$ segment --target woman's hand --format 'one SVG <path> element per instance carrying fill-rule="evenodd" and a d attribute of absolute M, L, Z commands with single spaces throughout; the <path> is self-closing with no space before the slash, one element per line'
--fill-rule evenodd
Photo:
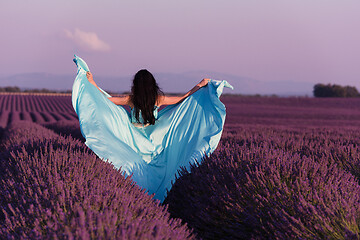
<path fill-rule="evenodd" d="M 206 86 L 210 80 L 211 79 L 206 78 L 204 79 L 199 83 L 196 85 L 201 88 L 202 87 Z"/>
<path fill-rule="evenodd" d="M 86 76 L 89 81 L 89 82 L 94 83 L 93 76 L 91 72 L 89 71 L 87 71 L 86 74 Z"/>
<path fill-rule="evenodd" d="M 86 74 L 86 76 L 89 82 L 97 88 L 100 90 L 98 91 L 101 91 L 99 87 L 97 85 L 93 79 L 93 76 L 91 72 L 89 71 L 87 71 Z"/>

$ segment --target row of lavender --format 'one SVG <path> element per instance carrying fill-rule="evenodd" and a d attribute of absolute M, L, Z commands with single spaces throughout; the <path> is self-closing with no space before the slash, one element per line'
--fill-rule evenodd
<path fill-rule="evenodd" d="M 190 230 L 177 219 L 171 219 L 166 207 L 161 206 L 135 184 L 130 177 L 124 177 L 121 171 L 117 170 L 109 163 L 98 159 L 82 142 L 71 137 L 62 137 L 50 130 L 29 121 L 17 121 L 10 124 L 6 130 L 1 141 L 0 152 L 0 239 L 193 239 L 194 237 Z"/>
<path fill-rule="evenodd" d="M 202 164 L 191 169 L 191 173 L 183 169 L 168 195 L 166 202 L 173 217 L 182 218 L 202 239 L 360 239 L 360 233 L 360 134 L 359 130 L 343 128 L 334 129 L 322 128 L 313 128 L 298 130 L 259 126 L 245 126 L 225 133 L 218 149 L 211 157 L 204 160 Z"/>

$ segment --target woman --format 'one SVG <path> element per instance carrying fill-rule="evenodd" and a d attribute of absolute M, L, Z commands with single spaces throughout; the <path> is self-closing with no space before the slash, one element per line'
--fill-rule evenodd
<path fill-rule="evenodd" d="M 155 124 L 157 110 L 160 106 L 165 105 L 171 105 L 179 103 L 183 101 L 187 97 L 194 93 L 202 87 L 206 86 L 211 79 L 204 79 L 199 83 L 195 86 L 188 92 L 182 96 L 165 96 L 162 92 L 158 86 L 155 79 L 151 73 L 147 69 L 142 69 L 136 73 L 133 80 L 133 84 L 131 90 L 131 95 L 127 95 L 122 97 L 109 97 L 110 101 L 117 105 L 128 105 L 131 109 L 132 118 L 133 124 L 137 127 L 144 127 Z M 100 92 L 102 92 L 95 82 L 92 74 L 89 70 L 86 75 L 89 82 L 99 89 Z"/>
<path fill-rule="evenodd" d="M 225 81 L 220 81 L 204 79 L 185 95 L 178 97 L 165 96 L 159 89 L 152 74 L 146 70 L 141 70 L 135 75 L 130 95 L 122 97 L 112 97 L 100 88 L 95 83 L 87 65 L 81 58 L 75 56 L 74 62 L 77 64 L 78 70 L 73 86 L 72 99 L 74 110 L 78 114 L 81 132 L 86 140 L 85 144 L 102 159 L 110 161 L 114 166 L 132 177 L 139 186 L 146 189 L 151 194 L 155 194 L 155 198 L 163 201 L 166 195 L 166 191 L 171 189 L 171 182 L 175 181 L 175 176 L 181 167 L 189 169 L 190 164 L 200 163 L 205 154 L 209 155 L 215 150 L 220 140 L 226 115 L 225 107 L 219 99 L 224 87 L 232 87 Z M 128 105 L 132 108 L 130 114 L 120 105 Z M 163 105 L 168 105 L 159 111 L 158 108 Z"/>

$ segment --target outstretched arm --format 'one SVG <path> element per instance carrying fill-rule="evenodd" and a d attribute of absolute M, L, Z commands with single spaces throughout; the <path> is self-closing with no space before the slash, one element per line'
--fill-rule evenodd
<path fill-rule="evenodd" d="M 203 79 L 203 80 L 192 88 L 192 89 L 182 96 L 162 96 L 159 100 L 158 104 L 156 104 L 160 107 L 162 105 L 169 105 L 176 104 L 181 102 L 189 96 L 194 93 L 201 88 L 207 85 L 210 80 L 211 79 Z"/>
<path fill-rule="evenodd" d="M 130 101 L 130 96 L 126 95 L 127 96 L 119 97 L 109 97 L 108 99 L 114 103 L 114 104 L 119 105 L 129 105 Z M 96 87 L 101 92 L 102 92 L 93 79 L 93 75 L 88 71 L 86 74 L 88 81 Z"/>

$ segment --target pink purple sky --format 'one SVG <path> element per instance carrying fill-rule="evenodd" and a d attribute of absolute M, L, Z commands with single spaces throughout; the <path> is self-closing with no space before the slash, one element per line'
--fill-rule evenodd
<path fill-rule="evenodd" d="M 198 70 L 223 73 L 246 77 L 268 82 L 275 81 L 313 82 L 334 83 L 360 87 L 360 1 L 356 0 L 193 0 L 176 1 L 172 0 L 127 0 L 123 1 L 107 0 L 98 1 L 89 0 L 56 1 L 42 0 L 0 0 L 0 27 L 1 31 L 0 48 L 0 76 L 5 76 L 22 73 L 46 72 L 56 74 L 75 74 L 76 70 L 71 58 L 74 53 L 86 60 L 94 74 L 108 76 L 121 76 L 132 75 L 141 68 L 146 68 L 153 72 L 170 73 L 178 73 Z"/>

